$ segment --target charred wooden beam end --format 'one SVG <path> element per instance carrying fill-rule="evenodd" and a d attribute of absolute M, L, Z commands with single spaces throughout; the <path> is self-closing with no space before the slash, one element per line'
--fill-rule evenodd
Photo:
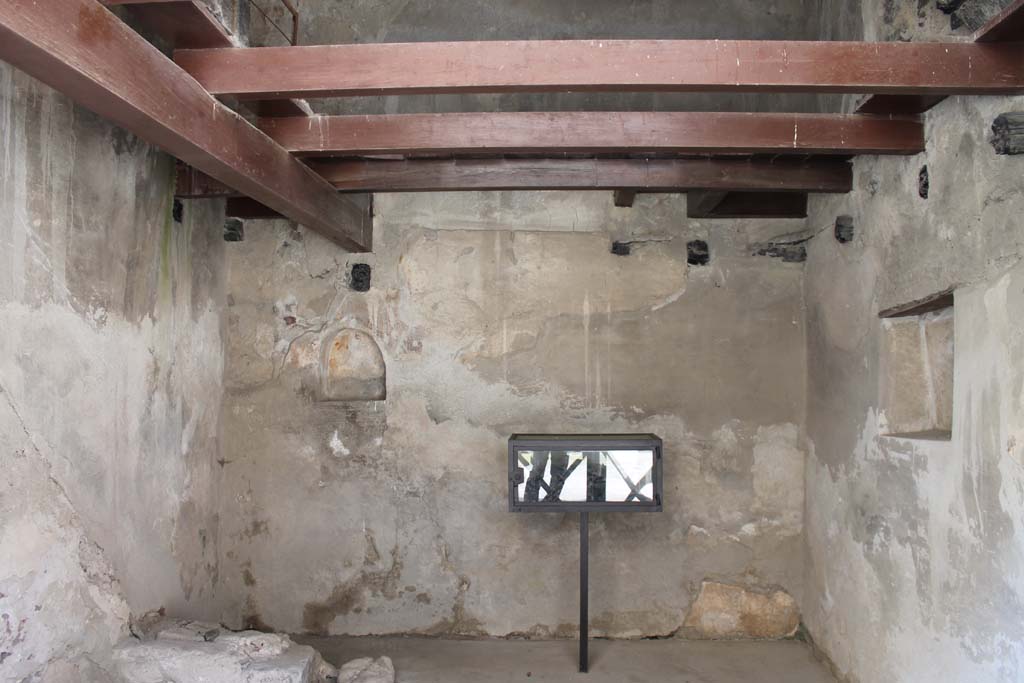
<path fill-rule="evenodd" d="M 360 263 L 352 264 L 350 279 L 350 286 L 353 291 L 362 292 L 370 291 L 372 271 L 370 264 Z"/>
<path fill-rule="evenodd" d="M 854 237 L 854 221 L 852 216 L 846 215 L 841 215 L 836 218 L 834 229 L 834 235 L 837 241 L 843 244 L 849 243 Z"/>
<path fill-rule="evenodd" d="M 687 261 L 689 265 L 703 266 L 708 264 L 710 260 L 709 248 L 707 242 L 703 240 L 692 240 L 687 243 Z"/>
<path fill-rule="evenodd" d="M 991 143 L 997 154 L 1006 155 L 1024 154 L 1024 112 L 1008 112 L 1000 115 L 995 119 L 992 125 L 992 135 Z"/>
<path fill-rule="evenodd" d="M 237 218 L 227 217 L 223 227 L 223 240 L 229 242 L 238 242 L 244 240 L 244 222 Z"/>

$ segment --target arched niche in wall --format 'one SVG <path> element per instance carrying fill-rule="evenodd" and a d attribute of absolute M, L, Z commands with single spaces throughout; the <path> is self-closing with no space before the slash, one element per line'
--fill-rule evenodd
<path fill-rule="evenodd" d="M 322 344 L 320 375 L 320 401 L 349 401 L 382 400 L 386 398 L 386 369 L 382 353 L 374 339 L 366 332 L 350 328 L 342 328 L 328 335 Z"/>

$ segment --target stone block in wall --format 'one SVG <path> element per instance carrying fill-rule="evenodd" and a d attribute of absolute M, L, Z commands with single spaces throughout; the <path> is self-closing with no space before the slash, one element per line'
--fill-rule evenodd
<path fill-rule="evenodd" d="M 683 633 L 687 638 L 704 639 L 778 639 L 792 636 L 796 631 L 800 622 L 799 610 L 794 599 L 786 591 L 776 590 L 758 592 L 739 586 L 707 581 L 703 581 L 697 598 L 691 606 L 683 627 Z"/>
<path fill-rule="evenodd" d="M 327 336 L 322 343 L 320 370 L 320 400 L 337 401 L 381 400 L 386 397 L 386 369 L 382 353 L 374 339 L 366 332 L 349 328 L 343 328 Z"/>

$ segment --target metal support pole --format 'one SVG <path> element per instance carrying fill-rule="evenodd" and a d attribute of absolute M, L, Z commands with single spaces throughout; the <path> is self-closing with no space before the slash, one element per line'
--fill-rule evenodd
<path fill-rule="evenodd" d="M 585 674 L 588 670 L 588 630 L 589 626 L 588 611 L 588 552 L 589 548 L 588 513 L 584 511 L 580 513 L 580 623 L 579 640 L 579 671 Z"/>

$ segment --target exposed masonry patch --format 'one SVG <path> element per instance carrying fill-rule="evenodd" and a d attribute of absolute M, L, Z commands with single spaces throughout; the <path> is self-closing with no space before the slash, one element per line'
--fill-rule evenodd
<path fill-rule="evenodd" d="M 637 244 L 641 244 L 671 241 L 671 238 L 645 238 L 647 239 L 625 240 L 619 240 L 613 241 L 611 248 L 611 253 L 620 256 L 630 255 L 632 251 L 632 245 Z"/>
<path fill-rule="evenodd" d="M 805 244 L 811 237 L 805 237 L 798 240 L 792 241 L 786 241 L 770 242 L 754 245 L 753 255 L 781 258 L 785 262 L 802 262 L 806 261 L 807 256 Z"/>
<path fill-rule="evenodd" d="M 918 193 L 921 198 L 926 199 L 929 197 L 930 181 L 928 165 L 923 165 L 920 170 L 918 176 Z"/>
<path fill-rule="evenodd" d="M 697 597 L 691 606 L 682 629 L 686 637 L 700 639 L 775 639 L 791 637 L 798 629 L 800 622 L 799 612 L 795 600 L 783 590 L 759 590 L 711 581 L 703 581 Z"/>

